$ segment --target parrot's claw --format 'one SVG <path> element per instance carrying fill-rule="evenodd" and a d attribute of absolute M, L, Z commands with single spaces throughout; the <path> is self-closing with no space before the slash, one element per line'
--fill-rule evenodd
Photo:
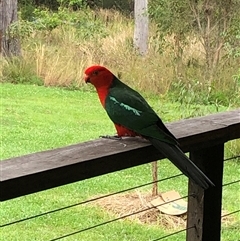
<path fill-rule="evenodd" d="M 107 135 L 103 136 L 98 136 L 101 138 L 109 139 L 114 140 L 122 140 L 122 138 L 116 135 L 113 136 Z"/>

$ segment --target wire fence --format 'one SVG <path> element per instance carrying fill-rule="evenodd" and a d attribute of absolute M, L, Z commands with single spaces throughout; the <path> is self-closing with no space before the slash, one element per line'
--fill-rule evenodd
<path fill-rule="evenodd" d="M 71 208 L 78 206 L 96 201 L 102 199 L 116 195 L 126 192 L 130 191 L 143 187 L 151 185 L 155 183 L 163 182 L 164 181 L 178 177 L 184 175 L 182 174 L 178 174 L 173 176 L 172 176 L 155 181 L 146 183 L 126 189 L 122 190 L 112 193 L 94 198 L 83 201 L 73 204 L 63 207 L 45 212 L 43 212 L 43 213 L 31 216 L 21 219 L 17 220 L 1 225 L 0 227 L 3 227 L 26 221 L 46 215 L 61 211 L 66 209 Z"/>
<path fill-rule="evenodd" d="M 1 225 L 0 227 L 3 228 L 8 226 L 15 225 L 21 223 L 44 216 L 58 212 L 78 206 L 96 201 L 113 196 L 127 192 L 132 191 L 136 189 L 148 186 L 157 183 L 162 182 L 182 176 L 184 174 L 178 174 L 176 175 L 143 184 L 119 191 L 105 195 L 104 195 L 83 201 L 73 204 L 38 214 L 34 215 L 24 218 L 12 221 Z M 145 207 L 140 210 L 132 212 L 128 214 L 117 217 L 104 222 L 100 222 L 100 223 L 83 228 L 57 237 L 47 241 L 55 241 L 64 239 L 68 237 L 76 235 L 105 225 L 122 220 L 140 213 L 142 213 L 173 202 L 191 197 L 195 198 L 195 194 L 189 194 L 184 196 L 158 205 Z M 191 226 L 171 233 L 155 239 L 150 241 L 156 241 L 165 239 L 171 236 L 177 235 L 180 233 L 185 232 L 190 229 L 194 229 L 196 226 Z M 224 188 L 235 184 L 240 182 L 240 180 L 235 180 L 230 182 L 222 184 Z M 240 209 L 227 213 L 221 216 L 223 218 L 233 215 L 240 212 Z M 229 161 L 234 160 L 240 158 L 240 156 L 235 156 L 233 157 L 227 158 L 223 161 Z"/>

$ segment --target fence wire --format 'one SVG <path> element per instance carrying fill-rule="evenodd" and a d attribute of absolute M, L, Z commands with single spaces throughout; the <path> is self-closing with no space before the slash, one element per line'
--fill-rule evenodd
<path fill-rule="evenodd" d="M 105 225 L 119 220 L 124 219 L 131 216 L 153 209 L 157 207 L 159 207 L 176 201 L 181 200 L 190 196 L 195 196 L 195 194 L 191 194 L 189 195 L 183 196 L 183 197 L 172 200 L 169 201 L 162 204 L 157 205 L 140 210 L 126 215 L 124 215 L 114 219 L 91 226 L 77 231 L 64 235 L 57 238 L 52 239 L 49 241 L 54 241 L 62 239 L 73 235 L 81 233 L 85 231 L 99 227 Z"/>
<path fill-rule="evenodd" d="M 189 230 L 193 228 L 195 228 L 195 226 L 193 226 L 183 229 L 180 230 L 170 234 L 163 236 L 153 240 L 151 241 L 157 241 L 168 238 L 168 237 L 173 236 L 182 232 Z"/>
<path fill-rule="evenodd" d="M 179 233 L 186 231 L 190 229 L 195 228 L 195 226 L 193 226 L 183 229 L 180 230 L 170 234 L 163 236 L 153 240 L 151 241 L 157 241 L 167 238 L 171 236 L 173 236 Z M 223 218 L 237 213 L 240 212 L 240 210 L 235 210 L 237 211 L 233 211 L 233 212 L 222 215 L 221 218 Z"/>
<path fill-rule="evenodd" d="M 68 237 L 74 235 L 87 231 L 91 229 L 97 228 L 101 226 L 106 225 L 113 222 L 118 221 L 137 214 L 142 212 L 147 211 L 154 208 L 176 201 L 192 196 L 194 197 L 194 195 L 188 195 L 184 197 L 183 197 L 167 202 L 163 204 L 158 205 L 154 207 L 150 207 L 133 213 L 116 218 L 108 221 L 91 226 L 84 229 L 79 230 L 62 236 L 49 240 L 50 241 L 55 241 L 63 239 Z M 173 236 L 179 233 L 186 231 L 190 229 L 195 228 L 195 226 L 192 226 L 187 228 L 179 230 L 170 234 L 163 236 L 153 240 L 151 241 L 156 241 L 164 239 L 168 237 Z M 240 210 L 234 210 L 236 211 L 222 215 L 221 218 L 223 218 L 237 213 L 240 212 Z"/>
<path fill-rule="evenodd" d="M 19 223 L 33 219 L 37 218 L 57 212 L 70 208 L 78 206 L 92 202 L 105 198 L 116 195 L 139 188 L 143 187 L 168 180 L 171 179 L 176 178 L 183 175 L 184 174 L 178 174 L 173 176 L 172 176 L 147 183 L 136 186 L 126 189 L 122 190 L 112 193 L 94 198 L 90 199 L 80 202 L 63 207 L 45 212 L 40 214 L 37 214 L 32 216 L 17 220 L 1 225 L 0 226 L 0 227 L 4 227 L 15 224 Z"/>
<path fill-rule="evenodd" d="M 223 184 L 222 187 L 228 186 L 234 184 L 235 184 L 240 182 L 240 178 L 239 180 L 237 180 L 227 183 Z"/>
<path fill-rule="evenodd" d="M 232 215 L 236 213 L 240 212 L 240 208 L 239 210 L 236 210 L 232 212 L 222 215 L 221 218 L 225 218 L 224 217 Z"/>
<path fill-rule="evenodd" d="M 228 157 L 230 158 L 225 158 L 224 161 L 227 161 L 236 159 L 240 158 L 240 155 L 236 155 L 238 156 Z"/>
<path fill-rule="evenodd" d="M 38 218 L 42 216 L 51 214 L 70 208 L 85 204 L 96 201 L 101 199 L 120 194 L 126 192 L 131 191 L 135 189 L 143 187 L 175 178 L 182 176 L 184 174 L 178 174 L 173 176 L 161 179 L 136 186 L 105 195 L 80 202 L 63 207 L 38 214 L 17 220 L 1 225 L 0 226 L 0 227 L 4 227 L 23 222 L 33 219 Z M 155 208 L 176 201 L 187 198 L 191 195 L 194 199 L 195 198 L 195 194 L 191 194 L 166 202 L 165 203 L 150 207 L 146 208 L 144 208 L 135 212 L 118 217 L 107 221 L 72 232 L 55 238 L 48 241 L 55 241 L 63 239 L 77 234 L 109 224 L 129 217 Z M 163 236 L 153 240 L 151 241 L 156 241 L 168 238 L 169 237 L 175 235 L 193 228 L 195 228 L 195 226 L 191 226 L 184 229 L 179 230 L 170 234 Z M 223 184 L 222 186 L 224 187 L 235 184 L 240 182 L 240 180 L 236 180 Z M 240 210 L 236 210 L 232 212 L 222 215 L 221 218 L 232 215 L 236 213 L 240 212 Z M 225 159 L 224 161 L 228 161 L 240 158 L 240 156 L 233 156 L 235 157 L 230 157 Z"/>

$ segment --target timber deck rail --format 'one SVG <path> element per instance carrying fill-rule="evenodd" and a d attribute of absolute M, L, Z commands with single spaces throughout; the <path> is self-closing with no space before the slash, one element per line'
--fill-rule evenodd
<path fill-rule="evenodd" d="M 113 172 L 158 160 L 163 159 L 163 155 L 146 141 L 144 139 L 127 137 L 120 140 L 99 139 L 65 147 L 8 159 L 0 162 L 0 201 L 3 201 L 40 191 L 93 177 Z M 184 152 L 190 152 L 190 157 L 206 174 L 214 183 L 216 186 L 205 191 L 189 180 L 188 197 L 188 216 L 187 227 L 196 227 L 187 229 L 187 241 L 220 241 L 221 221 L 222 181 L 223 173 L 224 151 L 224 143 L 228 141 L 240 138 L 240 109 L 237 110 L 214 114 L 202 117 L 182 120 L 168 124 L 166 125 L 177 138 Z"/>

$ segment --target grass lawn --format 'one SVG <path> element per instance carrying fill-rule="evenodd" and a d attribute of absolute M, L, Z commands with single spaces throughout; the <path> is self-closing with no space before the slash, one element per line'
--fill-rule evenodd
<path fill-rule="evenodd" d="M 87 86 L 80 90 L 71 91 L 61 88 L 26 85 L 0 84 L 1 104 L 0 118 L 1 122 L 1 140 L 0 159 L 2 160 L 13 157 L 81 142 L 97 138 L 101 135 L 115 133 L 114 127 L 101 107 L 96 94 L 91 87 Z M 19 219 L 83 201 L 97 195 L 114 192 L 151 181 L 151 164 L 141 166 L 90 179 L 18 198 L 1 203 L 0 214 L 1 219 L 0 225 Z M 0 240 L 12 241 L 19 240 L 49 240 L 108 220 L 115 217 L 92 203 L 75 207 L 17 224 L 4 227 L 0 229 Z M 154 240 L 173 231 L 159 226 L 139 224 L 135 221 L 126 220 L 116 222 L 69 237 L 62 240 L 101 241 L 113 240 L 120 241 L 139 241 Z M 148 95 L 145 97 L 165 122 L 202 115 L 219 111 L 227 111 L 227 107 L 219 106 L 217 111 L 215 106 L 191 105 L 182 105 L 178 103 L 169 103 L 167 99 L 162 99 Z M 239 209 L 239 195 L 239 183 L 223 187 L 223 209 L 231 212 Z M 223 224 L 222 241 L 235 241 L 240 239 L 239 233 L 240 217 L 239 213 L 232 216 L 233 222 Z M 187 180 L 184 176 L 161 183 L 159 186 L 160 192 L 173 189 L 177 190 L 184 196 L 187 192 Z M 238 179 L 240 175 L 239 161 L 226 161 L 224 172 L 224 184 Z M 159 178 L 170 176 L 179 172 L 169 161 L 164 160 L 159 163 Z M 226 156 L 235 155 L 240 152 L 239 140 L 226 144 Z M 165 239 L 171 241 L 184 240 L 185 232 L 175 236 Z M 138 191 L 142 192 L 150 191 L 152 187 L 145 187 Z"/>

